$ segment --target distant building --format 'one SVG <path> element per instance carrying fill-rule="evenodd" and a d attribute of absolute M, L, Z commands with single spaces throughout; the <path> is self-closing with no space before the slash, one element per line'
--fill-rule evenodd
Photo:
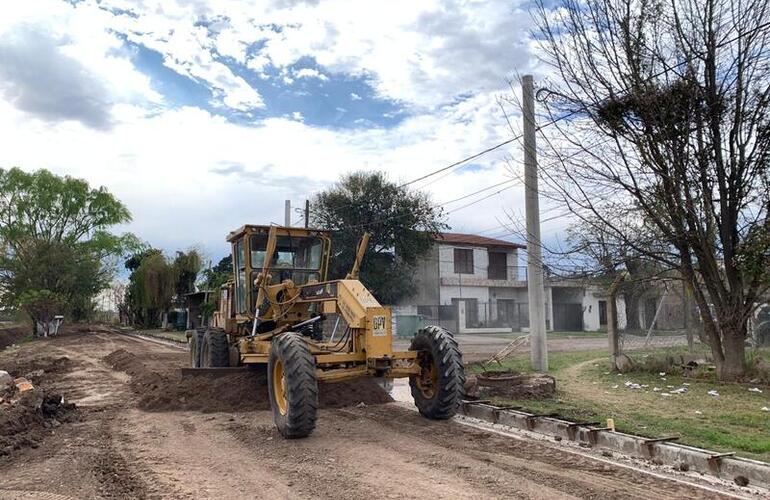
<path fill-rule="evenodd" d="M 519 250 L 526 249 L 525 245 L 476 235 L 453 233 L 441 233 L 429 253 L 419 262 L 414 277 L 417 287 L 417 293 L 394 308 L 394 312 L 400 316 L 421 315 L 427 323 L 438 323 L 459 333 L 509 332 L 525 330 L 529 327 L 526 266 L 519 265 Z M 548 330 L 567 331 L 592 331 L 606 328 L 606 294 L 603 289 L 589 282 L 556 280 L 546 278 L 546 321 Z M 624 327 L 625 317 L 623 300 L 618 299 L 619 327 Z"/>

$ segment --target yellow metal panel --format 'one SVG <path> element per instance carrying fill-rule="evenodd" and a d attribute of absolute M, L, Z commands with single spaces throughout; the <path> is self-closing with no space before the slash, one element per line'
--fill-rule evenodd
<path fill-rule="evenodd" d="M 351 328 L 365 328 L 366 314 L 367 309 L 381 307 L 379 303 L 360 281 L 356 280 L 340 280 L 338 283 L 338 308 Z"/>
<path fill-rule="evenodd" d="M 268 363 L 269 359 L 268 355 L 264 354 L 242 354 L 241 359 L 242 363 L 247 364 L 263 364 Z"/>
<path fill-rule="evenodd" d="M 367 309 L 366 318 L 366 332 L 364 346 L 367 358 L 380 358 L 392 355 L 392 324 L 390 308 L 384 307 L 376 307 Z"/>
<path fill-rule="evenodd" d="M 333 314 L 337 312 L 337 308 L 336 301 L 326 301 L 322 303 L 323 305 L 323 313 L 326 314 Z"/>
<path fill-rule="evenodd" d="M 370 374 L 364 366 L 359 368 L 327 370 L 316 370 L 316 375 L 317 379 L 326 382 L 337 382 L 359 378 Z"/>
<path fill-rule="evenodd" d="M 365 361 L 365 357 L 363 353 L 342 353 L 338 354 L 315 354 L 316 364 L 335 363 L 343 363 L 359 361 L 361 362 Z"/>

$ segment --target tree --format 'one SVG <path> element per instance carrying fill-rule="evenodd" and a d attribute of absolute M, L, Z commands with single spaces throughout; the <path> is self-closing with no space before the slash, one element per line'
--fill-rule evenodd
<path fill-rule="evenodd" d="M 171 306 L 174 300 L 181 301 L 184 294 L 195 291 L 195 284 L 201 265 L 201 259 L 197 251 L 177 252 L 174 260 L 170 261 L 160 249 L 146 248 L 128 258 L 124 266 L 131 271 L 123 308 L 136 324 L 148 327 L 159 326 L 163 316 Z"/>
<path fill-rule="evenodd" d="M 598 279 L 607 287 L 613 283 L 621 273 L 624 277 L 616 289 L 624 297 L 626 321 L 626 330 L 640 330 L 639 303 L 642 296 L 654 287 L 653 282 L 657 279 L 663 278 L 665 273 L 658 262 L 638 253 L 626 243 L 624 238 L 618 238 L 612 230 L 604 225 L 598 217 L 588 217 L 578 221 L 567 228 L 567 240 L 569 247 L 566 254 L 577 258 L 578 266 L 586 276 Z M 633 238 L 635 245 L 646 248 L 648 252 L 661 251 L 657 236 L 644 238 L 651 233 L 649 228 L 637 227 Z M 631 227 L 627 224 L 625 232 L 630 238 L 632 232 Z"/>
<path fill-rule="evenodd" d="M 330 264 L 330 279 L 343 278 L 352 268 L 359 239 L 366 230 L 370 233 L 369 247 L 361 265 L 360 278 L 380 302 L 390 305 L 413 294 L 415 290 L 412 271 L 419 259 L 429 251 L 438 232 L 448 227 L 440 221 L 441 209 L 433 205 L 426 194 L 413 191 L 389 181 L 383 172 L 354 172 L 343 176 L 337 184 L 315 196 L 311 203 L 311 221 L 314 226 L 333 231 L 333 252 Z"/>
<path fill-rule="evenodd" d="M 75 320 L 86 319 L 93 312 L 95 296 L 107 286 L 115 268 L 113 260 L 133 244 L 136 239 L 131 235 L 116 236 L 107 231 L 111 226 L 130 221 L 130 216 L 126 208 L 103 188 L 93 189 L 83 180 L 57 176 L 45 170 L 28 173 L 16 168 L 8 170 L 0 169 L 0 278 L 0 303 L 6 307 L 21 307 L 31 315 L 34 325 L 37 320 L 35 311 L 41 311 L 46 308 L 28 306 L 33 296 L 57 297 L 46 302 L 59 307 L 59 313 L 70 313 Z"/>
<path fill-rule="evenodd" d="M 21 294 L 19 301 L 19 306 L 33 319 L 35 335 L 37 332 L 37 327 L 38 323 L 43 325 L 44 331 L 44 336 L 48 337 L 49 333 L 50 324 L 56 315 L 60 313 L 62 308 L 67 303 L 65 298 L 49 290 L 28 290 Z"/>
<path fill-rule="evenodd" d="M 578 218 L 596 217 L 617 237 L 639 253 L 677 271 L 693 294 L 720 379 L 732 380 L 744 377 L 747 323 L 757 300 L 768 287 L 770 263 L 770 183 L 768 173 L 770 150 L 770 66 L 766 47 L 770 41 L 770 12 L 765 1 L 692 0 L 656 1 L 634 0 L 562 0 L 558 6 L 540 3 L 537 34 L 543 57 L 555 74 L 539 97 L 553 121 L 539 130 L 549 149 L 543 153 L 554 160 L 544 172 L 544 181 L 553 196 L 560 198 Z M 617 214 L 652 225 L 660 236 L 664 252 L 651 252 L 635 244 L 623 225 L 616 222 Z"/>
<path fill-rule="evenodd" d="M 212 291 L 216 294 L 219 289 L 224 283 L 233 278 L 232 255 L 227 255 L 220 260 L 216 265 L 208 269 L 202 270 L 202 275 L 203 279 L 202 288 Z"/>

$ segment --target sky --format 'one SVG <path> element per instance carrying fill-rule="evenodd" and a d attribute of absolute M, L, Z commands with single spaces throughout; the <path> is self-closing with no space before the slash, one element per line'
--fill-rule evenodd
<path fill-rule="evenodd" d="M 522 120 L 514 107 L 500 108 L 499 99 L 519 90 L 518 75 L 544 72 L 531 35 L 530 1 L 357 1 L 69 0 L 7 0 L 0 10 L 0 168 L 44 169 L 81 178 L 108 189 L 127 205 L 134 220 L 117 231 L 131 231 L 152 245 L 170 252 L 195 246 L 216 260 L 230 251 L 224 239 L 227 232 L 246 223 L 283 223 L 284 199 L 297 207 L 350 170 L 384 170 L 394 182 L 407 182 L 514 136 Z M 517 141 L 451 172 L 412 185 L 428 192 L 435 203 L 443 203 L 520 175 L 521 144 Z M 515 180 L 504 192 L 496 188 L 445 206 L 451 230 L 521 241 L 500 224 L 510 216 L 523 221 L 523 187 Z M 560 228 L 558 220 L 543 224 L 544 240 Z M 487 200 L 461 208 L 487 195 Z"/>

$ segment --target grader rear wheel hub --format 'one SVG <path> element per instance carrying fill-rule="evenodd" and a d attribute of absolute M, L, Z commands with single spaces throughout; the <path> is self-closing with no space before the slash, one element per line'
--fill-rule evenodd
<path fill-rule="evenodd" d="M 415 381 L 417 386 L 426 399 L 432 399 L 435 395 L 438 382 L 438 373 L 435 362 L 430 354 L 423 352 L 421 355 L 421 362 L 420 360 L 421 372 Z"/>

